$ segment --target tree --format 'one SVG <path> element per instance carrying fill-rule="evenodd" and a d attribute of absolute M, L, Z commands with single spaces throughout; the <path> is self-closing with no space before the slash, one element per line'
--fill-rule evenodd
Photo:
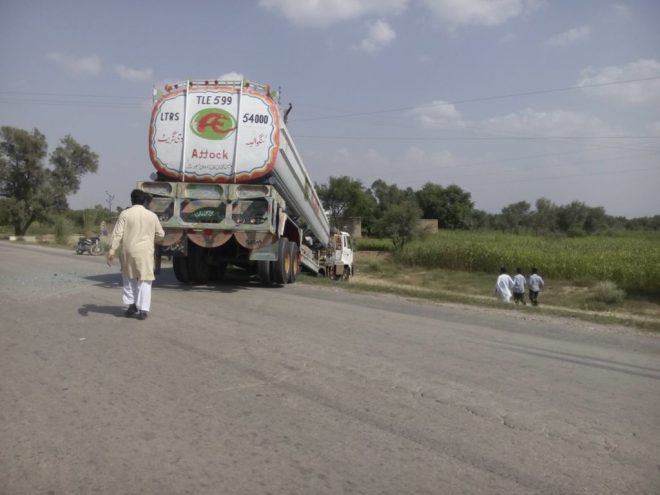
<path fill-rule="evenodd" d="M 463 190 L 458 185 L 450 185 L 445 188 L 440 185 L 428 182 L 420 190 L 416 192 L 416 197 L 423 213 L 423 218 L 432 219 L 438 219 L 440 224 L 441 228 L 452 229 L 465 229 L 470 228 L 474 204 L 471 200 L 471 194 Z"/>
<path fill-rule="evenodd" d="M 557 213 L 557 221 L 559 229 L 563 232 L 573 234 L 582 233 L 583 231 L 585 222 L 589 212 L 589 208 L 582 202 L 574 201 L 567 205 L 559 206 Z"/>
<path fill-rule="evenodd" d="M 327 185 L 317 185 L 316 189 L 325 209 L 330 212 L 331 224 L 336 227 L 340 227 L 345 219 L 353 217 L 362 217 L 366 215 L 370 215 L 374 205 L 372 201 L 359 180 L 356 180 L 346 176 L 339 177 L 330 177 Z"/>
<path fill-rule="evenodd" d="M 79 190 L 81 177 L 86 173 L 98 171 L 98 156 L 87 147 L 79 144 L 68 134 L 50 156 L 51 169 L 42 163 L 47 154 L 47 145 L 45 136 L 36 129 L 31 132 L 6 126 L 0 129 L 0 195 L 7 220 L 13 227 L 16 235 L 24 235 L 34 221 L 47 221 L 52 213 L 65 210 L 68 206 L 66 196 Z"/>
<path fill-rule="evenodd" d="M 507 229 L 513 231 L 517 231 L 521 228 L 527 227 L 529 224 L 531 205 L 525 201 L 521 201 L 516 203 L 513 203 L 503 208 L 501 212 L 503 221 Z"/>
<path fill-rule="evenodd" d="M 480 229 L 484 230 L 493 229 L 495 225 L 495 215 L 489 213 L 483 210 L 475 209 L 471 212 L 470 224 L 472 229 Z"/>
<path fill-rule="evenodd" d="M 405 243 L 412 239 L 417 231 L 419 220 L 422 216 L 422 212 L 417 202 L 415 194 L 412 188 L 401 189 L 395 184 L 388 184 L 379 178 L 373 183 L 368 191 L 376 204 L 373 228 L 371 233 L 379 237 L 388 237 L 392 239 L 396 249 L 401 249 Z"/>
<path fill-rule="evenodd" d="M 536 233 L 553 232 L 557 230 L 557 206 L 550 200 L 544 197 L 537 199 L 535 205 L 536 211 L 532 214 L 532 218 L 531 222 L 536 230 Z"/>
<path fill-rule="evenodd" d="M 588 233 L 592 233 L 603 230 L 607 229 L 608 225 L 606 212 L 603 207 L 587 207 L 587 214 L 583 226 L 584 230 Z"/>
<path fill-rule="evenodd" d="M 414 200 L 414 191 L 410 188 L 403 190 L 399 188 L 396 184 L 388 184 L 384 181 L 378 178 L 370 187 L 369 192 L 378 204 L 378 209 L 382 212 L 392 205 L 400 204 L 408 200 Z"/>
<path fill-rule="evenodd" d="M 376 223 L 376 230 L 383 236 L 391 238 L 395 249 L 398 250 L 402 249 L 404 245 L 414 237 L 417 232 L 417 224 L 422 215 L 422 211 L 413 199 L 409 199 L 397 204 L 391 204 L 386 207 L 381 216 Z"/>

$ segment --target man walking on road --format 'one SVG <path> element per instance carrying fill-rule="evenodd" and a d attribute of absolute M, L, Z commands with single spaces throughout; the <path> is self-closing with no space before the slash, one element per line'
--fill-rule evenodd
<path fill-rule="evenodd" d="M 121 246 L 120 259 L 123 285 L 122 296 L 123 303 L 130 305 L 124 315 L 128 317 L 136 315 L 139 320 L 146 319 L 150 310 L 152 282 L 155 278 L 154 273 L 154 244 L 162 240 L 165 234 L 157 216 L 145 207 L 150 200 L 149 195 L 138 189 L 131 191 L 131 207 L 122 211 L 111 235 L 111 246 L 107 256 L 107 265 L 111 266 L 116 252 Z"/>

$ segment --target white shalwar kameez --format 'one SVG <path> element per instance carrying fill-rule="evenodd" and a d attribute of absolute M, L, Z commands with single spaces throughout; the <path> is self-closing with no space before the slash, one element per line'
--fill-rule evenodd
<path fill-rule="evenodd" d="M 121 212 L 112 234 L 112 242 L 109 254 L 113 255 L 121 246 L 120 261 L 123 281 L 122 300 L 124 304 L 135 304 L 138 310 L 148 312 L 151 304 L 151 288 L 154 278 L 154 241 L 164 238 L 164 232 L 157 216 L 152 212 L 141 205 L 135 205 Z"/>
<path fill-rule="evenodd" d="M 512 294 L 512 290 L 514 286 L 513 280 L 507 273 L 503 273 L 498 276 L 496 283 L 496 292 L 500 301 L 507 303 L 511 303 Z"/>
<path fill-rule="evenodd" d="M 123 290 L 122 288 L 122 302 L 127 305 L 135 304 L 136 308 L 143 311 L 149 311 L 151 302 L 151 291 L 152 281 L 139 280 L 135 279 L 131 279 L 122 273 Z"/>

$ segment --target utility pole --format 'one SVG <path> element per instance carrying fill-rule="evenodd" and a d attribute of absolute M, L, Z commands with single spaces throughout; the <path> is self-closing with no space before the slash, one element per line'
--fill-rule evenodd
<path fill-rule="evenodd" d="M 106 189 L 105 193 L 108 197 L 107 201 L 109 210 L 111 215 L 112 215 L 112 201 L 114 200 L 115 196 L 116 195 L 111 195 Z"/>

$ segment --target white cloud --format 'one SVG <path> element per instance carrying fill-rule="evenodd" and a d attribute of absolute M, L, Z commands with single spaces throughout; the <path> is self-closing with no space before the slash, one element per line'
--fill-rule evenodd
<path fill-rule="evenodd" d="M 342 147 L 338 149 L 337 149 L 334 156 L 334 161 L 339 163 L 343 163 L 351 159 L 352 155 L 350 151 L 347 147 Z"/>
<path fill-rule="evenodd" d="M 78 76 L 97 76 L 101 70 L 101 62 L 98 56 L 93 55 L 77 58 L 71 55 L 60 52 L 47 52 L 47 58 L 56 63 L 71 74 Z"/>
<path fill-rule="evenodd" d="M 409 167 L 413 167 L 417 170 L 422 170 L 430 168 L 448 168 L 458 166 L 459 162 L 455 156 L 451 152 L 446 150 L 436 151 L 432 151 L 416 146 L 411 146 L 403 152 L 402 161 Z"/>
<path fill-rule="evenodd" d="M 522 111 L 494 117 L 470 125 L 471 128 L 489 131 L 494 135 L 507 136 L 505 135 L 534 137 L 541 136 L 549 137 L 556 136 L 593 136 L 608 135 L 613 132 L 609 127 L 596 117 L 582 113 L 562 110 L 538 111 L 528 108 Z"/>
<path fill-rule="evenodd" d="M 515 33 L 509 33 L 505 35 L 500 39 L 500 43 L 510 43 L 516 41 L 518 37 Z"/>
<path fill-rule="evenodd" d="M 642 59 L 623 66 L 610 66 L 598 69 L 589 67 L 581 71 L 581 77 L 577 84 L 581 85 L 606 84 L 614 82 L 660 77 L 660 62 L 653 59 Z M 660 103 L 660 79 L 610 85 L 583 89 L 587 94 L 614 101 L 626 105 L 639 105 L 655 103 Z"/>
<path fill-rule="evenodd" d="M 632 15 L 632 13 L 628 5 L 622 4 L 616 4 L 612 6 L 612 10 L 617 17 L 621 17 L 625 19 L 629 19 Z"/>
<path fill-rule="evenodd" d="M 244 75 L 240 73 L 232 71 L 224 74 L 219 77 L 218 80 L 227 81 L 240 81 L 244 80 Z"/>
<path fill-rule="evenodd" d="M 453 104 L 447 102 L 442 100 L 436 100 L 430 104 L 421 106 L 409 112 L 409 113 L 421 126 L 426 128 L 451 127 L 459 127 L 463 126 L 462 116 Z"/>
<path fill-rule="evenodd" d="M 391 43 L 396 37 L 396 33 L 390 26 L 388 23 L 382 20 L 379 20 L 374 23 L 370 24 L 368 30 L 367 37 L 361 41 L 357 48 L 369 54 L 373 54 Z"/>
<path fill-rule="evenodd" d="M 436 100 L 430 104 L 421 106 L 409 112 L 408 115 L 414 118 L 419 126 L 423 128 L 467 131 L 486 137 L 541 137 L 564 136 L 604 136 L 620 133 L 614 130 L 597 117 L 584 113 L 562 110 L 539 111 L 528 108 L 521 111 L 492 117 L 480 120 L 466 120 L 453 104 L 440 100 Z"/>
<path fill-rule="evenodd" d="M 483 25 L 490 26 L 499 25 L 513 18 L 527 13 L 535 9 L 541 4 L 541 0 L 424 0 L 424 2 L 434 16 L 440 21 L 445 22 L 453 26 L 470 25 Z"/>
<path fill-rule="evenodd" d="M 373 148 L 368 148 L 363 155 L 363 161 L 367 163 L 372 164 L 377 166 L 387 162 L 388 161 L 388 157 L 377 150 Z"/>
<path fill-rule="evenodd" d="M 326 26 L 338 22 L 357 18 L 367 15 L 374 15 L 397 14 L 406 9 L 409 0 L 259 0 L 259 6 L 272 11 L 277 11 L 294 24 L 304 26 Z"/>
<path fill-rule="evenodd" d="M 115 66 L 115 71 L 121 78 L 129 81 L 140 82 L 149 81 L 153 80 L 153 72 L 151 68 L 143 69 L 136 69 L 130 68 L 120 64 Z"/>
<path fill-rule="evenodd" d="M 650 124 L 646 127 L 647 131 L 650 135 L 659 136 L 660 136 L 660 121 L 657 121 Z"/>
<path fill-rule="evenodd" d="M 292 23 L 300 26 L 315 27 L 325 27 L 338 22 L 351 20 L 370 15 L 375 16 L 395 15 L 405 11 L 413 0 L 259 0 L 258 5 L 267 10 L 279 13 Z M 448 24 L 453 28 L 465 25 L 480 25 L 493 26 L 502 24 L 513 18 L 527 14 L 543 4 L 546 0 L 416 0 L 422 2 L 429 10 L 436 20 Z"/>
<path fill-rule="evenodd" d="M 555 35 L 546 40 L 544 44 L 547 46 L 559 47 L 563 47 L 575 44 L 588 38 L 592 31 L 590 25 L 583 25 Z"/>

